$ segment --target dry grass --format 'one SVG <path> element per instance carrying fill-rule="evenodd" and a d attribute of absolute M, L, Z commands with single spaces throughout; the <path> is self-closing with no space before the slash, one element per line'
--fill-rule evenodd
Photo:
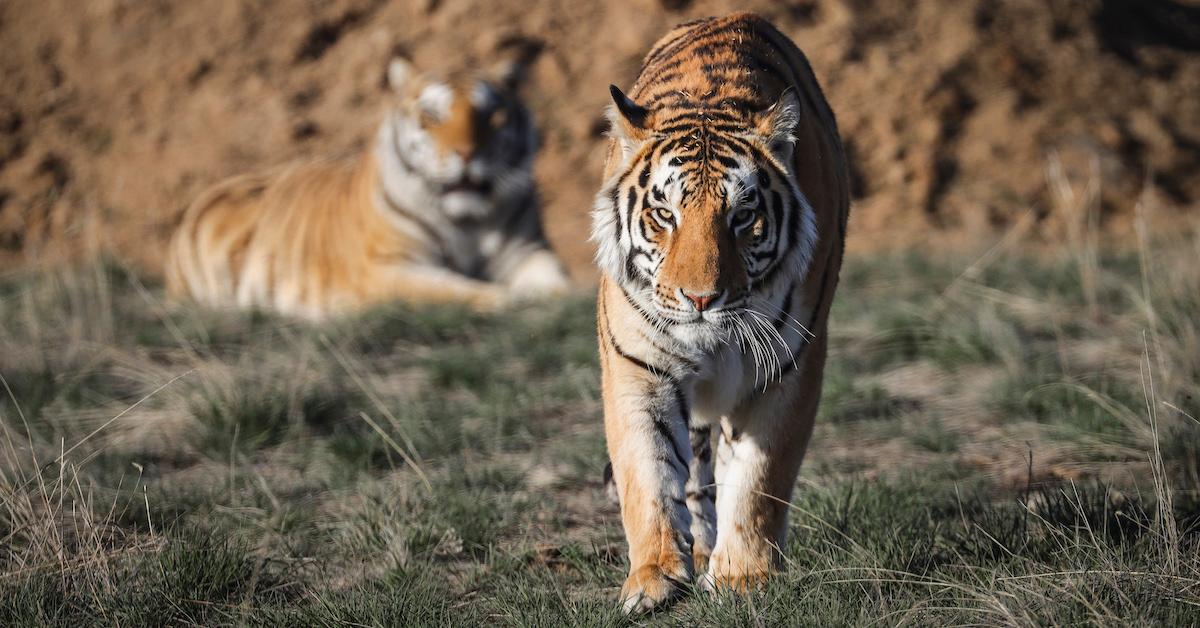
<path fill-rule="evenodd" d="M 261 314 L 206 312 L 164 303 L 157 288 L 111 264 L 0 280 L 0 590 L 2 624 L 437 624 L 490 621 L 522 625 L 621 624 L 613 601 L 625 560 L 619 522 L 600 485 L 603 451 L 590 300 L 581 298 L 486 317 L 452 309 L 387 308 L 315 328 Z M 795 502 L 787 570 L 767 588 L 744 601 L 694 596 L 653 621 L 738 625 L 790 623 L 803 616 L 816 623 L 948 624 L 1193 623 L 1199 620 L 1200 416 L 1200 237 L 1142 238 L 1130 253 L 1105 254 L 1088 226 L 1095 194 L 1057 180 L 1057 194 L 1083 221 L 1061 254 L 1022 252 L 1020 229 L 979 256 L 950 259 L 911 255 L 850 262 L 839 297 L 822 418 Z"/>

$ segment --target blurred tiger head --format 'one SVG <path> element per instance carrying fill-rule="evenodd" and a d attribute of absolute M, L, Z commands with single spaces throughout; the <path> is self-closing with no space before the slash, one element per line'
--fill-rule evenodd
<path fill-rule="evenodd" d="M 649 111 L 612 86 L 611 143 L 605 184 L 594 202 L 593 233 L 599 266 L 645 311 L 673 329 L 676 336 L 699 346 L 717 343 L 729 329 L 754 316 L 766 295 L 786 288 L 807 269 L 815 236 L 814 213 L 796 182 L 793 157 L 801 106 L 793 88 L 754 107 L 732 103 L 726 107 L 673 107 Z"/>
<path fill-rule="evenodd" d="M 518 62 L 503 62 L 489 71 L 463 70 L 446 74 L 420 72 L 407 60 L 396 58 L 388 65 L 387 80 L 394 94 L 389 115 L 390 137 L 386 137 L 402 165 L 442 195 L 444 208 L 451 214 L 476 214 L 487 209 L 494 197 L 513 192 L 514 188 L 526 189 L 532 184 L 531 169 L 536 146 L 535 130 L 529 113 L 516 94 L 525 69 Z"/>

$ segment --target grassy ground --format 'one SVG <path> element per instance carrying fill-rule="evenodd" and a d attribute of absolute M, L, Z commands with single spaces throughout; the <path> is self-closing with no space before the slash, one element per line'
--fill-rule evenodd
<path fill-rule="evenodd" d="M 7 277 L 0 284 L 0 498 L 0 625 L 374 625 L 407 624 L 620 625 L 615 596 L 626 566 L 620 522 L 601 485 L 604 456 L 591 302 L 584 297 L 487 316 L 456 310 L 388 307 L 317 328 L 264 315 L 207 312 L 163 303 L 160 290 L 110 264 L 80 271 Z M 1109 257 L 1086 253 L 1035 257 L 999 248 L 977 257 L 906 255 L 849 261 L 835 309 L 825 403 L 794 504 L 786 570 L 765 589 L 744 600 L 690 596 L 670 610 L 639 622 L 730 625 L 949 624 L 1200 623 L 1200 311 L 1200 240 L 1185 240 Z"/>

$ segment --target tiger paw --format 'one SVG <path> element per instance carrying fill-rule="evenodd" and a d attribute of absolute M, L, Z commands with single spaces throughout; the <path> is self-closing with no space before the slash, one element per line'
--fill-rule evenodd
<path fill-rule="evenodd" d="M 744 573 L 740 574 L 724 575 L 714 574 L 710 572 L 700 578 L 699 583 L 702 589 L 710 593 L 716 593 L 722 591 L 731 591 L 743 595 L 762 588 L 769 577 L 769 573 L 765 572 L 749 574 Z"/>
<path fill-rule="evenodd" d="M 647 612 L 666 605 L 678 598 L 683 593 L 683 586 L 687 579 L 687 574 L 674 575 L 666 573 L 657 565 L 646 565 L 631 573 L 622 587 L 621 596 L 623 610 L 627 614 L 635 614 Z"/>
<path fill-rule="evenodd" d="M 469 303 L 472 309 L 479 312 L 486 313 L 494 312 L 502 309 L 512 304 L 514 300 L 512 296 L 505 290 L 498 286 L 488 285 L 477 288 L 469 298 Z"/>
<path fill-rule="evenodd" d="M 570 290 L 570 282 L 558 259 L 549 251 L 540 251 L 528 256 L 506 281 L 515 296 L 522 300 L 535 300 L 564 295 Z"/>
<path fill-rule="evenodd" d="M 740 594 L 746 594 L 763 586 L 770 575 L 770 561 L 753 559 L 749 560 L 735 561 L 726 556 L 715 555 L 710 558 L 708 571 L 698 580 L 701 588 L 711 593 L 726 590 L 730 590 Z"/>

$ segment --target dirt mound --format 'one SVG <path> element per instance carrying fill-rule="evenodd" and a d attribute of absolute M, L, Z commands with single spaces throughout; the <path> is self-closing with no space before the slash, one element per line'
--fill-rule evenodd
<path fill-rule="evenodd" d="M 550 0 L 533 5 L 475 0 L 365 0 L 183 3 L 166 0 L 11 0 L 0 5 L 0 221 L 0 251 L 9 261 L 47 253 L 52 243 L 68 243 L 72 252 L 105 245 L 152 270 L 158 267 L 163 243 L 179 213 L 201 188 L 228 174 L 310 156 L 347 153 L 367 144 L 385 95 L 381 79 L 388 55 L 401 49 L 426 68 L 485 62 L 504 41 L 525 37 L 545 44 L 526 93 L 540 123 L 544 147 L 538 164 L 549 234 L 581 277 L 588 271 L 587 211 L 601 171 L 606 86 L 631 84 L 645 50 L 668 27 L 685 19 L 746 8 L 760 11 L 793 37 L 809 55 L 840 120 L 854 166 L 853 244 L 861 248 L 903 246 L 931 238 L 947 241 L 1005 227 L 1033 206 L 1043 235 L 1055 237 L 1061 228 L 1046 175 L 1050 163 L 1061 163 L 1065 182 L 1102 181 L 1101 224 L 1112 234 L 1128 230 L 1135 200 L 1145 188 L 1164 206 L 1195 206 L 1200 168 L 1200 6 L 1165 1 L 1089 0 L 1049 3 L 1036 0 L 932 0 L 916 3 L 833 0 L 754 1 L 627 0 L 600 4 Z"/>

